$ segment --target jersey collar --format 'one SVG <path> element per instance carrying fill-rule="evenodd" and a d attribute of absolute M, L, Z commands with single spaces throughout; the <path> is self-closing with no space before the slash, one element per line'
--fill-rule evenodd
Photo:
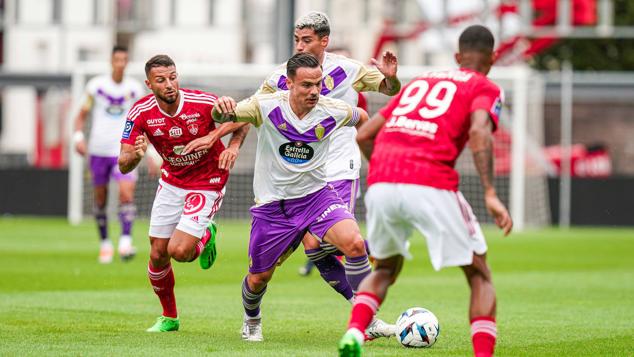
<path fill-rule="evenodd" d="M 184 103 L 184 93 L 179 88 L 179 104 L 177 110 L 174 115 L 170 115 L 164 112 L 158 104 L 158 100 L 157 102 L 157 106 L 160 112 L 164 115 L 168 117 L 177 117 L 180 113 L 183 107 Z M 156 97 L 155 100 L 156 102 Z"/>

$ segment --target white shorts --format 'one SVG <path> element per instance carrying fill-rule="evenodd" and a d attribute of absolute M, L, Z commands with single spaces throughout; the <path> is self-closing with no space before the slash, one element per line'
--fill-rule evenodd
<path fill-rule="evenodd" d="M 199 238 L 203 236 L 205 229 L 220 207 L 224 196 L 225 188 L 221 191 L 189 190 L 179 188 L 159 180 L 159 184 L 152 207 L 150 223 L 149 236 L 157 238 L 170 238 L 175 229 L 179 230 Z"/>
<path fill-rule="evenodd" d="M 470 206 L 460 192 L 439 189 L 421 185 L 405 184 L 380 183 L 371 185 L 365 196 L 367 211 L 368 242 L 371 254 L 378 259 L 384 259 L 398 255 L 410 258 L 408 240 L 413 228 L 417 229 L 426 239 L 432 266 L 437 270 L 450 266 L 463 266 L 472 264 L 473 253 L 481 255 L 487 252 L 487 246 L 482 231 Z"/>

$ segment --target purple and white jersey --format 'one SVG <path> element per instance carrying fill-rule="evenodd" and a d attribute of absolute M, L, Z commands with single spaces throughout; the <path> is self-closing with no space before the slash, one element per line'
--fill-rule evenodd
<path fill-rule="evenodd" d="M 359 62 L 340 55 L 325 52 L 324 59 L 322 64 L 323 74 L 321 95 L 328 97 L 342 100 L 353 107 L 357 106 L 359 92 L 372 91 L 378 91 L 381 83 L 385 76 L 375 68 L 370 68 Z M 359 172 L 361 164 L 360 152 L 355 139 L 356 135 L 356 129 L 352 127 L 339 130 L 333 134 L 328 162 L 326 166 L 328 181 L 345 180 L 352 180 L 359 178 Z M 282 64 L 265 81 L 257 93 L 270 93 L 287 90 L 286 81 L 286 65 Z"/>
<path fill-rule="evenodd" d="M 121 83 L 116 83 L 110 75 L 102 75 L 92 78 L 87 84 L 84 102 L 91 110 L 92 121 L 88 144 L 88 150 L 91 155 L 113 157 L 119 156 L 121 134 L 124 130 L 127 114 L 132 105 L 145 94 L 141 83 L 134 79 L 125 76 Z"/>
<path fill-rule="evenodd" d="M 297 117 L 290 107 L 288 90 L 274 93 L 255 95 L 239 103 L 235 111 L 235 120 L 254 124 L 257 128 L 258 142 L 255 162 L 254 185 L 255 203 L 259 206 L 271 202 L 303 197 L 327 186 L 326 165 L 332 134 L 345 126 L 355 126 L 359 119 L 359 112 L 348 104 L 340 100 L 320 96 L 318 104 L 301 119 Z"/>

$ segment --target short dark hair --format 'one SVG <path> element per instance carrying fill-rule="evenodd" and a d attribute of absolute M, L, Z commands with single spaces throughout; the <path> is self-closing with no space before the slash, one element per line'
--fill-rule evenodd
<path fill-rule="evenodd" d="M 122 45 L 116 45 L 114 46 L 113 46 L 111 54 L 113 55 L 117 52 L 123 52 L 128 53 L 128 48 Z"/>
<path fill-rule="evenodd" d="M 163 54 L 159 54 L 154 56 L 147 61 L 145 65 L 145 70 L 146 76 L 149 76 L 149 73 L 152 68 L 159 67 L 166 67 L 175 66 L 175 64 L 173 60 L 168 56 Z"/>
<path fill-rule="evenodd" d="M 487 54 L 493 52 L 494 44 L 494 39 L 493 35 L 489 29 L 481 25 L 473 25 L 466 28 L 461 34 L 459 38 L 459 52 L 466 52 L 475 51 Z"/>
<path fill-rule="evenodd" d="M 307 53 L 297 53 L 291 57 L 287 62 L 286 69 L 287 73 L 287 77 L 293 78 L 296 74 L 297 70 L 302 67 L 313 68 L 321 67 L 321 66 L 318 60 L 314 55 Z"/>

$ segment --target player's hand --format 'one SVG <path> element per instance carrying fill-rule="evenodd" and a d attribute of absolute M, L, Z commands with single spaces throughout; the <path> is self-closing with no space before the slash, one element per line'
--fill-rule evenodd
<path fill-rule="evenodd" d="M 385 51 L 382 56 L 381 62 L 380 62 L 373 58 L 370 60 L 372 64 L 376 66 L 379 71 L 387 78 L 392 78 L 396 77 L 397 72 L 398 62 L 397 57 L 390 51 Z"/>
<path fill-rule="evenodd" d="M 86 144 L 87 143 L 83 140 L 80 140 L 75 143 L 75 149 L 77 153 L 83 156 L 85 156 L 87 151 Z"/>
<path fill-rule="evenodd" d="M 134 144 L 135 154 L 137 158 L 143 158 L 147 149 L 148 145 L 147 141 L 144 135 L 138 135 L 136 139 Z"/>
<path fill-rule="evenodd" d="M 216 110 L 221 114 L 233 114 L 235 109 L 237 105 L 236 101 L 231 97 L 225 96 L 223 96 L 217 99 L 215 106 Z"/>
<path fill-rule="evenodd" d="M 224 170 L 229 170 L 233 169 L 235 162 L 237 159 L 239 151 L 238 148 L 235 148 L 229 147 L 222 152 L 219 157 L 219 169 Z"/>
<path fill-rule="evenodd" d="M 485 195 L 485 202 L 487 210 L 491 215 L 494 219 L 497 226 L 503 230 L 505 237 L 511 232 L 513 225 L 512 219 L 508 211 L 504 205 L 495 194 Z"/>
<path fill-rule="evenodd" d="M 219 138 L 217 134 L 218 130 L 215 130 L 202 137 L 193 140 L 188 143 L 182 151 L 182 155 L 207 149 L 210 149 L 213 145 Z"/>

